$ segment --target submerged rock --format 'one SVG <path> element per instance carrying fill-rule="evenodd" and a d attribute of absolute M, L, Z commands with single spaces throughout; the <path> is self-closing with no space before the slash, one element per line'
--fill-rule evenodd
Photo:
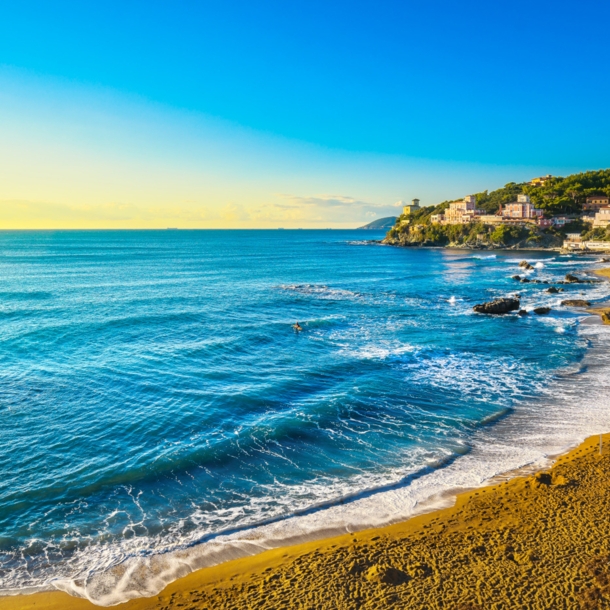
<path fill-rule="evenodd" d="M 592 304 L 590 302 L 585 300 L 579 299 L 575 299 L 571 300 L 565 300 L 561 302 L 561 305 L 571 307 L 588 307 Z"/>
<path fill-rule="evenodd" d="M 486 303 L 475 305 L 472 309 L 478 313 L 491 314 L 498 315 L 507 313 L 520 309 L 520 302 L 518 298 L 508 298 L 502 298 Z"/>
<path fill-rule="evenodd" d="M 520 309 L 518 312 L 518 315 L 521 316 L 525 316 L 529 315 L 529 313 L 528 311 L 524 309 Z"/>
<path fill-rule="evenodd" d="M 558 289 L 554 287 L 549 287 L 545 292 L 553 294 L 558 293 L 559 291 Z"/>
<path fill-rule="evenodd" d="M 541 307 L 533 309 L 533 312 L 538 315 L 545 315 L 549 313 L 550 313 L 551 309 L 550 307 Z"/>

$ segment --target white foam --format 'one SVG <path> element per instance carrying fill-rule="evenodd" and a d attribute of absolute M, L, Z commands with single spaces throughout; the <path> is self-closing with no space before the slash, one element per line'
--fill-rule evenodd
<path fill-rule="evenodd" d="M 610 429 L 610 390 L 606 369 L 610 364 L 610 334 L 607 328 L 596 325 L 582 325 L 582 335 L 598 344 L 587 356 L 584 366 L 559 375 L 554 386 L 548 388 L 542 401 L 524 402 L 509 417 L 475 431 L 470 452 L 451 463 L 412 480 L 407 484 L 362 497 L 352 501 L 231 534 L 219 536 L 207 542 L 189 547 L 185 545 L 170 552 L 142 557 L 125 557 L 123 562 L 104 571 L 86 574 L 78 583 L 74 580 L 54 581 L 53 586 L 75 595 L 87 598 L 95 604 L 109 606 L 135 597 L 155 595 L 170 582 L 196 569 L 236 558 L 295 543 L 397 522 L 418 513 L 454 502 L 447 490 L 457 491 L 479 486 L 498 475 L 524 466 L 543 467 L 549 464 L 549 457 L 572 447 L 588 436 Z M 587 386 L 587 392 L 582 392 L 583 384 Z"/>

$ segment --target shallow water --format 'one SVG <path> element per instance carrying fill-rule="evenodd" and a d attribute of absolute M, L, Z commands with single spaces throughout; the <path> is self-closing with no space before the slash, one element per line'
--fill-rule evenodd
<path fill-rule="evenodd" d="M 59 586 L 108 605 L 132 595 L 115 577 L 102 577 L 111 567 L 174 552 L 205 548 L 221 534 L 246 539 L 274 531 L 278 538 L 349 524 L 376 524 L 406 515 L 419 502 L 450 487 L 478 483 L 497 472 L 541 457 L 550 445 L 532 440 L 532 426 L 543 412 L 546 430 L 561 429 L 561 443 L 573 442 L 604 419 L 595 415 L 570 428 L 580 393 L 565 401 L 548 400 L 551 387 L 575 388 L 587 350 L 609 338 L 579 324 L 583 314 L 558 307 L 560 300 L 585 292 L 590 300 L 606 299 L 610 284 L 565 286 L 563 295 L 546 295 L 545 286 L 511 281 L 523 257 L 536 264 L 529 277 L 551 281 L 596 265 L 597 257 L 577 258 L 548 253 L 482 253 L 429 249 L 404 249 L 365 244 L 359 231 L 0 232 L 0 424 L 0 581 L 5 592 Z M 550 316 L 482 316 L 472 313 L 472 305 L 519 290 L 524 307 L 553 306 Z M 133 594 L 149 594 L 157 585 L 143 584 Z M 480 447 L 498 447 L 493 461 Z M 298 320 L 305 330 L 297 335 L 290 326 Z M 532 442 L 516 447 L 525 436 Z"/>

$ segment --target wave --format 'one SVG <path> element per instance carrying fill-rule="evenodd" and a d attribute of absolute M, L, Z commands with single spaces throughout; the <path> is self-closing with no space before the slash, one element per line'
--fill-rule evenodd
<path fill-rule="evenodd" d="M 594 344 L 581 368 L 558 374 L 552 386 L 547 387 L 540 399 L 523 402 L 515 407 L 507 419 L 507 410 L 501 410 L 481 421 L 469 444 L 445 454 L 443 459 L 430 455 L 423 471 L 385 473 L 381 489 L 369 486 L 369 493 L 346 494 L 334 504 L 252 527 L 197 540 L 196 533 L 152 554 L 118 546 L 96 549 L 96 568 L 84 570 L 75 578 L 50 581 L 48 585 L 87 599 L 98 605 L 110 606 L 137 597 L 155 595 L 170 582 L 194 570 L 229 560 L 296 543 L 398 522 L 416 514 L 452 504 L 453 496 L 449 493 L 480 486 L 499 475 L 526 466 L 539 468 L 548 465 L 553 456 L 574 446 L 588 436 L 610 428 L 610 418 L 604 384 L 606 369 L 610 364 L 610 332 L 599 325 L 584 325 L 581 333 Z M 85 565 L 92 566 L 92 549 L 87 549 L 87 555 L 77 558 Z"/>
<path fill-rule="evenodd" d="M 278 286 L 279 289 L 289 292 L 293 292 L 302 295 L 311 296 L 322 299 L 335 300 L 348 300 L 362 297 L 361 293 L 339 288 L 333 288 L 326 285 L 316 284 L 290 284 L 288 285 L 282 285 Z"/>

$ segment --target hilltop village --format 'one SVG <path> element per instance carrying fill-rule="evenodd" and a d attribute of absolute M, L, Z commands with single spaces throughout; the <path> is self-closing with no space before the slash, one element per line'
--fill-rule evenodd
<path fill-rule="evenodd" d="M 525 184 L 510 183 L 494 192 L 469 195 L 459 200 L 444 202 L 436 206 L 421 207 L 418 198 L 406 205 L 384 241 L 394 245 L 422 245 L 479 248 L 549 248 L 576 251 L 610 251 L 610 169 L 578 174 L 563 178 L 550 175 L 535 178 Z"/>

